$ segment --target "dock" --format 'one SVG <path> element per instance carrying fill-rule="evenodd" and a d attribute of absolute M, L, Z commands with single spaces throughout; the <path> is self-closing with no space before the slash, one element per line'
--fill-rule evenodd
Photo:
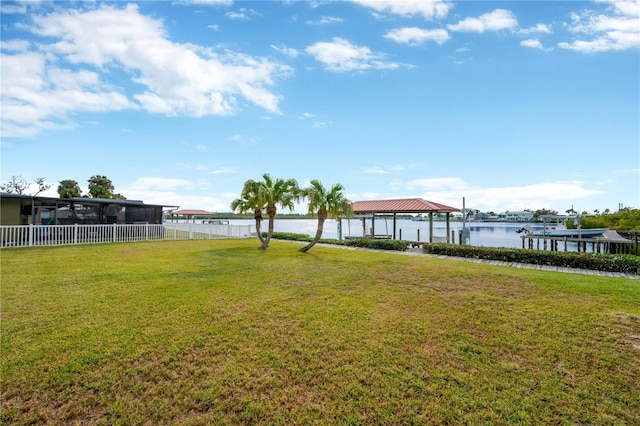
<path fill-rule="evenodd" d="M 577 252 L 587 252 L 587 247 L 591 247 L 591 252 L 596 253 L 627 254 L 634 254 L 638 252 L 638 232 L 633 235 L 634 239 L 629 239 L 622 237 L 617 231 L 609 230 L 604 232 L 601 237 L 581 238 L 525 235 L 521 236 L 523 249 L 527 248 L 530 249 L 545 250 L 558 251 L 560 243 L 566 253 L 567 252 L 569 243 L 577 243 Z"/>

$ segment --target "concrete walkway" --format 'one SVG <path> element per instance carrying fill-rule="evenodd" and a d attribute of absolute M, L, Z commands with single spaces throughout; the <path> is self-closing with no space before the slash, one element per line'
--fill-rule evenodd
<path fill-rule="evenodd" d="M 423 253 L 421 248 L 409 249 L 403 252 L 399 251 L 389 251 L 347 246 L 324 244 L 317 244 L 322 246 L 329 247 L 377 252 L 393 253 L 403 255 L 428 257 L 455 260 L 509 267 L 568 273 L 609 277 L 625 278 L 629 279 L 640 280 L 640 275 L 623 273 L 563 267 L 512 262 L 482 259 L 459 257 L 430 254 Z"/>
<path fill-rule="evenodd" d="M 457 257 L 420 253 L 408 252 L 398 252 L 411 255 L 430 257 L 464 261 L 494 265 L 527 269 L 531 269 L 558 272 L 600 276 L 611 277 L 618 277 L 638 280 L 640 279 L 640 275 L 617 272 L 613 272 L 593 270 L 574 268 L 555 266 L 530 264 L 524 263 L 510 262 L 493 260 Z"/>

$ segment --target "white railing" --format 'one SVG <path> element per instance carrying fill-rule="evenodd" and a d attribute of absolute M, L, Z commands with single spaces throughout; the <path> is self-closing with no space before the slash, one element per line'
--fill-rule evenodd
<path fill-rule="evenodd" d="M 162 240 L 183 240 L 225 238 L 249 238 L 255 236 L 251 225 L 205 224 L 191 224 L 167 223 L 165 224 L 121 224 L 99 225 L 40 225 L 0 226 L 0 248 L 89 244 Z"/>

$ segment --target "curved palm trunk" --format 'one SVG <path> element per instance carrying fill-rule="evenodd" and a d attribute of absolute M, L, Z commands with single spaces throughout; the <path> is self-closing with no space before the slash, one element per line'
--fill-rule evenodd
<path fill-rule="evenodd" d="M 263 219 L 261 210 L 255 210 L 254 213 L 254 217 L 256 224 L 255 224 L 258 237 L 262 245 L 263 243 L 264 245 L 264 236 L 262 235 L 261 228 L 261 222 Z"/>
<path fill-rule="evenodd" d="M 276 207 L 274 203 L 269 203 L 267 206 L 267 212 L 269 217 L 268 228 L 268 232 L 267 236 L 264 240 L 260 248 L 262 251 L 268 248 L 270 240 L 272 236 L 274 228 L 274 222 L 276 211 Z"/>
<path fill-rule="evenodd" d="M 318 224 L 316 234 L 313 241 L 299 250 L 301 252 L 306 252 L 314 246 L 321 239 L 323 232 L 324 223 L 328 216 L 326 209 L 319 209 L 317 214 L 318 218 Z"/>

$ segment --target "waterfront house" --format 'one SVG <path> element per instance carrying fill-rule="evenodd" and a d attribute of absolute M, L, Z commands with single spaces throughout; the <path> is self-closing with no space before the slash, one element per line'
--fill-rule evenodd
<path fill-rule="evenodd" d="M 533 212 L 527 211 L 507 211 L 498 215 L 499 220 L 508 221 L 522 222 L 533 221 Z"/>
<path fill-rule="evenodd" d="M 71 198 L 71 199 L 7 193 L 0 193 L 0 225 L 26 225 L 30 224 L 45 225 L 92 224 L 129 224 L 138 223 L 161 224 L 163 216 L 163 205 L 146 204 L 138 200 L 103 199 L 91 198 Z"/>

